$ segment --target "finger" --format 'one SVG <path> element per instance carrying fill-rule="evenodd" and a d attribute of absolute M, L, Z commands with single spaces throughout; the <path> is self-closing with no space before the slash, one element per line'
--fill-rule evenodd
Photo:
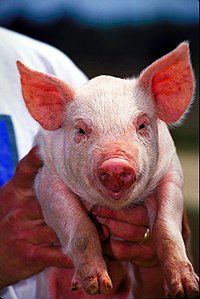
<path fill-rule="evenodd" d="M 130 242 L 126 242 L 114 239 L 115 238 L 110 238 L 110 239 L 109 243 L 105 242 L 102 246 L 103 253 L 108 255 L 118 260 L 123 261 L 130 261 L 134 264 L 142 266 L 149 267 L 156 265 L 158 262 L 155 251 L 150 246 L 143 244 L 145 245 L 138 245 Z"/>
<path fill-rule="evenodd" d="M 38 225 L 33 229 L 29 229 L 25 231 L 24 236 L 25 240 L 26 240 L 30 243 L 36 245 L 40 245 L 44 244 L 49 245 L 58 244 L 59 242 L 59 240 L 55 232 L 50 228 L 46 225 L 44 224 L 42 225 Z"/>
<path fill-rule="evenodd" d="M 148 226 L 148 215 L 147 210 L 145 206 L 140 206 L 128 208 L 118 211 L 114 211 L 106 207 L 102 207 L 96 206 L 95 207 L 92 211 L 92 215 L 93 214 L 96 216 L 102 217 L 104 218 L 117 220 L 121 221 L 138 225 L 147 226 Z"/>
<path fill-rule="evenodd" d="M 28 154 L 18 163 L 15 174 L 13 178 L 13 182 L 17 188 L 31 188 L 36 174 L 37 174 L 38 170 L 42 165 L 42 163 L 38 156 L 37 155 L 37 148 L 35 147 L 33 148 L 32 148 Z"/>
<path fill-rule="evenodd" d="M 34 198 L 27 202 L 26 202 L 13 210 L 10 207 L 10 210 L 8 212 L 9 216 L 12 217 L 13 221 L 13 223 L 18 223 L 19 221 L 25 223 L 31 221 L 31 223 L 34 219 L 35 223 L 41 224 L 45 223 L 44 220 L 42 210 L 39 204 L 35 198 Z M 38 220 L 37 222 L 35 221 Z"/>
<path fill-rule="evenodd" d="M 110 234 L 127 241 L 138 242 L 139 242 L 142 240 L 143 240 L 145 232 L 146 232 L 146 228 L 145 226 L 141 226 L 135 225 L 128 223 L 100 217 L 97 217 L 97 220 L 102 224 L 107 227 L 108 227 Z"/>
<path fill-rule="evenodd" d="M 29 201 L 24 203 L 24 205 L 19 207 L 18 209 L 15 209 L 14 214 L 15 218 L 17 218 L 17 220 L 20 220 L 24 222 L 35 220 L 38 220 L 38 223 L 44 223 L 44 220 L 42 211 L 41 207 L 38 202 L 35 198 L 34 198 Z"/>
<path fill-rule="evenodd" d="M 49 247 L 43 246 L 45 247 L 38 247 L 38 249 L 34 251 L 34 259 L 37 261 L 42 261 L 45 266 L 46 267 L 51 266 L 63 268 L 73 268 L 73 264 L 70 258 L 62 252 L 61 248 L 53 247 Z"/>

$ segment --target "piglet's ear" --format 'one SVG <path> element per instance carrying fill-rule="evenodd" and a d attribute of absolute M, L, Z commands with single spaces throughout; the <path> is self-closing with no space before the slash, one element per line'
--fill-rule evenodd
<path fill-rule="evenodd" d="M 47 130 L 55 130 L 61 127 L 63 123 L 64 113 L 66 103 L 72 100 L 74 96 L 74 92 L 73 88 L 57 78 L 52 75 L 46 74 L 32 70 L 23 64 L 19 61 L 17 61 L 17 66 L 20 73 L 21 77 L 22 92 L 25 103 L 30 113 L 37 122 L 39 122 L 42 127 Z"/>
<path fill-rule="evenodd" d="M 150 92 L 154 99 L 157 111 L 158 117 L 162 120 L 169 124 L 178 121 L 181 117 L 186 111 L 191 101 L 193 95 L 194 87 L 194 78 L 192 68 L 190 61 L 189 48 L 188 43 L 183 42 L 173 51 L 159 59 L 152 64 L 144 70 L 141 74 L 139 78 L 139 84 L 146 92 Z"/>

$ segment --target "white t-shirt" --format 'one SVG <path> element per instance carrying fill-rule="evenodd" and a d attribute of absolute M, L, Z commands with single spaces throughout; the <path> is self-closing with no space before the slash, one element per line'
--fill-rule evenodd
<path fill-rule="evenodd" d="M 0 27 L 0 114 L 11 115 L 12 121 L 14 125 L 19 156 L 19 160 L 29 151 L 32 145 L 33 137 L 37 131 L 38 125 L 29 114 L 29 113 L 25 106 L 21 93 L 20 76 L 16 64 L 16 60 L 20 60 L 29 67 L 33 69 L 58 76 L 61 79 L 69 83 L 75 87 L 79 87 L 87 81 L 87 77 L 83 73 L 66 55 L 57 49 L 51 46 L 20 34 Z"/>
<path fill-rule="evenodd" d="M 21 90 L 20 78 L 16 64 L 16 60 L 20 60 L 32 69 L 55 75 L 77 88 L 89 80 L 78 67 L 63 53 L 57 49 L 51 46 L 35 40 L 18 33 L 0 27 L 0 127 L 0 148 L 3 153 L 3 143 L 7 141 L 7 128 L 10 127 L 10 120 L 14 129 L 14 134 L 11 138 L 16 138 L 16 149 L 18 152 L 18 158 L 20 159 L 29 152 L 32 146 L 33 139 L 38 129 L 38 125 L 29 114 L 26 108 L 22 97 Z M 0 297 L 7 299 L 46 299 L 46 294 L 43 272 L 28 279 L 20 282 L 12 286 L 6 288 L 0 291 Z M 6 170 L 4 164 L 4 168 L 0 168 L 0 173 Z M 7 155 L 8 148 L 6 148 L 3 154 Z M 8 123 L 9 116 L 9 125 Z"/>

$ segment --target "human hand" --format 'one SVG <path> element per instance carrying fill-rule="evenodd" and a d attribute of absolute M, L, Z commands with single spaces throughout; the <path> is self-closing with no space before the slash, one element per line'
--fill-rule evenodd
<path fill-rule="evenodd" d="M 0 188 L 0 288 L 10 285 L 20 280 L 25 279 L 41 271 L 48 266 L 63 267 L 72 267 L 70 260 L 62 252 L 60 246 L 53 246 L 58 241 L 57 237 L 53 230 L 45 224 L 40 206 L 38 203 L 33 190 L 33 184 L 35 176 L 42 165 L 36 154 L 36 148 L 34 148 L 19 162 L 14 177 Z"/>
<path fill-rule="evenodd" d="M 120 212 L 111 210 L 105 207 L 95 207 L 93 213 L 100 224 L 101 223 L 103 226 L 104 234 L 108 236 L 110 233 L 109 242 L 103 242 L 103 252 L 108 255 L 118 260 L 125 261 L 131 261 L 135 265 L 146 267 L 151 267 L 158 264 L 158 260 L 156 252 L 154 238 L 149 234 L 149 230 L 148 215 L 147 210 L 145 206 L 139 206 L 135 207 L 124 209 Z"/>
<path fill-rule="evenodd" d="M 147 210 L 145 206 L 136 206 L 138 207 L 129 208 L 119 212 L 115 212 L 107 208 L 95 207 L 93 213 L 96 217 L 99 223 L 101 223 L 103 229 L 101 229 L 105 237 L 106 241 L 102 243 L 104 253 L 119 261 L 127 261 L 132 262 L 134 274 L 133 289 L 134 297 L 139 298 L 164 298 L 164 293 L 161 268 L 157 257 L 154 236 L 152 231 L 146 239 L 144 237 L 149 225 Z M 186 212 L 184 209 L 182 225 L 182 232 L 184 243 L 185 243 L 188 255 L 190 254 L 189 249 L 190 232 L 187 220 Z M 151 200 L 156 200 L 152 196 Z"/>
<path fill-rule="evenodd" d="M 130 208 L 124 209 L 121 211 L 113 211 L 107 208 L 94 207 L 93 213 L 98 221 L 102 226 L 102 230 L 106 240 L 102 244 L 103 253 L 107 255 L 112 259 L 123 262 L 124 261 L 131 262 L 133 266 L 134 278 L 132 282 L 133 295 L 137 298 L 163 298 L 164 295 L 162 283 L 162 275 L 160 265 L 157 257 L 155 245 L 154 236 L 149 231 L 149 223 L 147 210 L 145 206 L 138 206 Z"/>

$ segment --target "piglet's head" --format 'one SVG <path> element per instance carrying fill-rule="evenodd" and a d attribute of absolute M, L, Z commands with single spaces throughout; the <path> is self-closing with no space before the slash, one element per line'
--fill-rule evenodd
<path fill-rule="evenodd" d="M 22 92 L 25 103 L 29 111 L 32 116 L 44 129 L 52 131 L 57 129 L 61 127 L 63 123 L 63 119 L 64 111 L 66 107 L 66 103 L 72 100 L 74 96 L 74 89 L 69 85 L 63 82 L 63 81 L 52 75 L 32 70 L 19 61 L 17 61 L 17 66 L 19 70 L 21 77 Z"/>
<path fill-rule="evenodd" d="M 71 190 L 92 203 L 95 199 L 98 203 L 115 208 L 127 205 L 140 198 L 153 177 L 157 167 L 159 152 L 158 131 L 159 119 L 168 124 L 172 124 L 178 122 L 187 110 L 193 96 L 194 80 L 190 59 L 188 43 L 182 43 L 173 51 L 159 59 L 144 70 L 139 77 L 125 80 L 108 76 L 100 76 L 93 79 L 76 91 L 68 84 L 51 75 L 33 71 L 21 63 L 17 62 L 21 77 L 23 96 L 28 109 L 33 117 L 44 129 L 52 131 L 58 129 L 68 122 L 64 138 L 65 142 L 65 170 Z M 73 157 L 67 161 L 67 157 Z"/>
<path fill-rule="evenodd" d="M 183 116 L 187 109 L 191 101 L 193 95 L 194 89 L 194 78 L 191 64 L 190 62 L 189 47 L 187 42 L 183 42 L 173 51 L 159 59 L 152 64 L 143 71 L 140 76 L 139 80 L 139 84 L 145 91 L 153 96 L 158 118 L 162 120 L 168 124 L 175 123 Z"/>
<path fill-rule="evenodd" d="M 117 149 L 112 146 L 115 142 L 111 139 L 111 151 L 106 154 L 98 170 L 99 180 L 103 187 L 99 188 L 108 196 L 115 200 L 119 201 L 124 198 L 127 204 L 129 200 L 136 200 L 141 197 L 143 192 L 150 182 L 154 174 L 152 171 L 157 171 L 157 163 L 159 155 L 158 150 L 158 136 L 156 133 L 156 126 L 154 124 L 158 118 L 168 124 L 175 124 L 183 117 L 191 102 L 194 90 L 194 78 L 190 59 L 188 43 L 184 42 L 178 46 L 175 50 L 157 60 L 143 71 L 137 80 L 133 79 L 131 84 L 134 84 L 132 99 L 132 103 L 126 98 L 128 89 L 131 82 L 127 79 L 127 86 L 124 93 L 124 98 L 120 98 L 129 106 L 129 110 L 133 109 L 130 120 L 130 124 L 136 124 L 136 126 L 132 126 L 129 135 L 127 133 L 126 138 L 121 135 L 122 147 Z M 125 146 L 128 150 L 123 152 L 125 157 L 131 157 L 131 159 L 121 157 L 119 153 L 123 151 Z M 123 114 L 125 110 L 128 118 L 129 113 L 124 106 L 120 113 Z M 128 136 L 134 136 L 131 141 Z M 112 107 L 113 114 L 116 107 Z M 119 118 L 120 112 L 115 116 Z M 129 131 L 124 128 L 124 133 Z M 165 134 L 164 130 L 161 134 Z"/>

